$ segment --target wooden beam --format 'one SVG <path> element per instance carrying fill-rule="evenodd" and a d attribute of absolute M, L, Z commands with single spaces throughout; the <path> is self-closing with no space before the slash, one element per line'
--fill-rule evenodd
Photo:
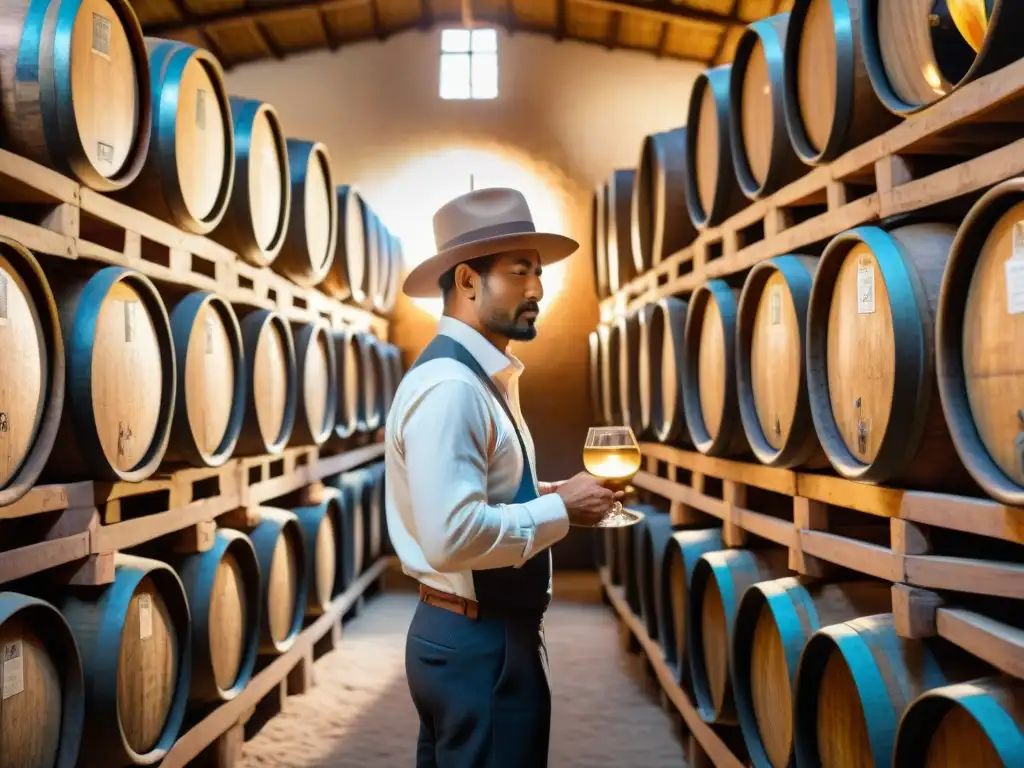
<path fill-rule="evenodd" d="M 556 26 L 554 36 L 557 41 L 561 41 L 565 38 L 567 25 L 567 0 L 557 0 L 556 15 Z"/>
<path fill-rule="evenodd" d="M 147 36 L 161 37 L 193 31 L 202 34 L 205 27 L 232 22 L 245 23 L 255 18 L 268 23 L 276 16 L 291 15 L 304 10 L 324 12 L 364 5 L 372 0 L 276 0 L 256 7 L 251 6 L 224 12 L 206 15 L 184 14 L 181 20 L 145 26 L 144 31 Z"/>
<path fill-rule="evenodd" d="M 728 37 L 729 29 L 728 27 L 724 27 L 714 54 L 710 60 L 712 66 L 717 65 L 719 59 L 724 49 Z M 731 7 L 731 15 L 736 16 L 739 4 L 739 0 L 733 0 L 733 3 Z"/>
<path fill-rule="evenodd" d="M 669 33 L 670 25 L 668 22 L 662 22 L 656 54 L 657 58 L 663 58 L 665 54 Z"/>
<path fill-rule="evenodd" d="M 370 6 L 373 30 L 374 35 L 377 39 L 382 41 L 386 38 L 386 34 L 383 29 L 378 0 L 369 0 Z"/>
<path fill-rule="evenodd" d="M 644 16 L 661 21 L 693 21 L 723 25 L 727 27 L 744 25 L 735 12 L 735 5 L 732 13 L 725 15 L 691 8 L 663 0 L 652 0 L 648 2 L 641 0 L 572 0 L 575 2 L 612 11 L 624 12 Z"/>
<path fill-rule="evenodd" d="M 317 9 L 317 20 L 326 45 L 332 52 L 338 48 L 338 43 L 333 34 L 325 13 L 322 9 Z"/>
<path fill-rule="evenodd" d="M 257 19 L 250 20 L 250 27 L 261 44 L 267 51 L 270 55 L 277 59 L 283 59 L 283 54 Z"/>
<path fill-rule="evenodd" d="M 474 26 L 474 21 L 472 4 L 472 0 L 460 0 L 460 13 L 462 26 L 466 29 L 472 29 Z"/>
<path fill-rule="evenodd" d="M 610 50 L 614 49 L 619 37 L 622 13 L 617 11 L 612 13 L 609 22 L 609 27 L 607 37 L 604 46 Z"/>
<path fill-rule="evenodd" d="M 427 31 L 433 27 L 435 21 L 433 11 L 430 0 L 420 0 L 420 18 L 418 26 L 421 30 Z"/>

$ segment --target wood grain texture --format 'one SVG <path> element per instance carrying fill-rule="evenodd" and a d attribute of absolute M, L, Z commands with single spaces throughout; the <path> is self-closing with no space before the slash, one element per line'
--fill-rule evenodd
<path fill-rule="evenodd" d="M 287 138 L 286 143 L 291 188 L 290 211 L 284 245 L 270 267 L 302 287 L 312 288 L 323 281 L 333 265 L 338 234 L 338 202 L 330 153 L 322 142 L 309 141 Z"/>
<path fill-rule="evenodd" d="M 697 234 L 687 215 L 685 193 L 687 131 L 684 127 L 647 135 L 644 139 L 637 167 L 632 202 L 632 252 L 637 273 L 642 274 L 692 242 Z M 606 259 L 606 236 L 603 231 L 598 233 L 597 248 L 601 249 L 600 258 Z M 600 288 L 602 277 L 606 282 L 607 262 L 598 264 L 596 277 Z M 603 187 L 598 190 L 603 204 Z M 604 213 L 599 213 L 600 221 L 604 223 Z"/>

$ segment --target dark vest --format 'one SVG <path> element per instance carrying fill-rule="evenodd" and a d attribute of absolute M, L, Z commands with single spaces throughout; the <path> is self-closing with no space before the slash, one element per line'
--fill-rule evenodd
<path fill-rule="evenodd" d="M 550 600 L 549 590 L 552 568 L 550 548 L 532 557 L 519 568 L 507 567 L 473 571 L 474 590 L 482 611 L 489 609 L 531 612 L 545 610 Z M 523 461 L 521 481 L 512 503 L 526 503 L 538 497 L 526 446 L 515 419 L 504 396 L 495 384 L 468 350 L 453 338 L 438 334 L 422 352 L 410 369 L 434 359 L 453 359 L 469 368 L 485 385 L 508 416 L 521 446 Z"/>

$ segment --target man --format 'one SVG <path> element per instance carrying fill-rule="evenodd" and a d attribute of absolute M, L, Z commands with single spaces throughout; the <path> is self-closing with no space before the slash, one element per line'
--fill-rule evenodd
<path fill-rule="evenodd" d="M 534 339 L 543 267 L 573 254 L 579 244 L 558 234 L 536 233 L 525 198 L 516 190 L 496 188 L 475 191 L 452 200 L 434 215 L 434 229 L 438 252 L 409 273 L 402 290 L 411 297 L 444 296 L 444 312 L 437 335 L 402 379 L 388 416 L 386 432 L 386 510 L 389 534 L 404 571 L 420 581 L 420 599 L 406 639 L 406 669 L 410 691 L 421 720 L 416 762 L 419 768 L 542 768 L 547 761 L 551 709 L 542 621 L 551 593 L 551 545 L 567 535 L 570 524 L 592 525 L 605 515 L 619 496 L 584 472 L 559 483 L 537 483 L 532 439 L 519 407 L 519 380 L 524 365 L 505 350 L 510 341 Z"/>

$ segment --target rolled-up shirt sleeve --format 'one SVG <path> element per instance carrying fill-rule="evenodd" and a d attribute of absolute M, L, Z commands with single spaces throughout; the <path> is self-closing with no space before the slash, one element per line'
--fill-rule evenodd
<path fill-rule="evenodd" d="M 493 441 L 493 425 L 481 393 L 468 382 L 454 379 L 441 381 L 425 392 L 408 414 L 402 429 L 403 452 L 411 495 L 414 532 L 428 564 L 438 572 L 487 569 L 522 565 L 526 560 L 565 536 L 570 525 L 564 503 L 557 493 L 546 494 L 524 504 L 487 504 L 488 455 Z"/>

